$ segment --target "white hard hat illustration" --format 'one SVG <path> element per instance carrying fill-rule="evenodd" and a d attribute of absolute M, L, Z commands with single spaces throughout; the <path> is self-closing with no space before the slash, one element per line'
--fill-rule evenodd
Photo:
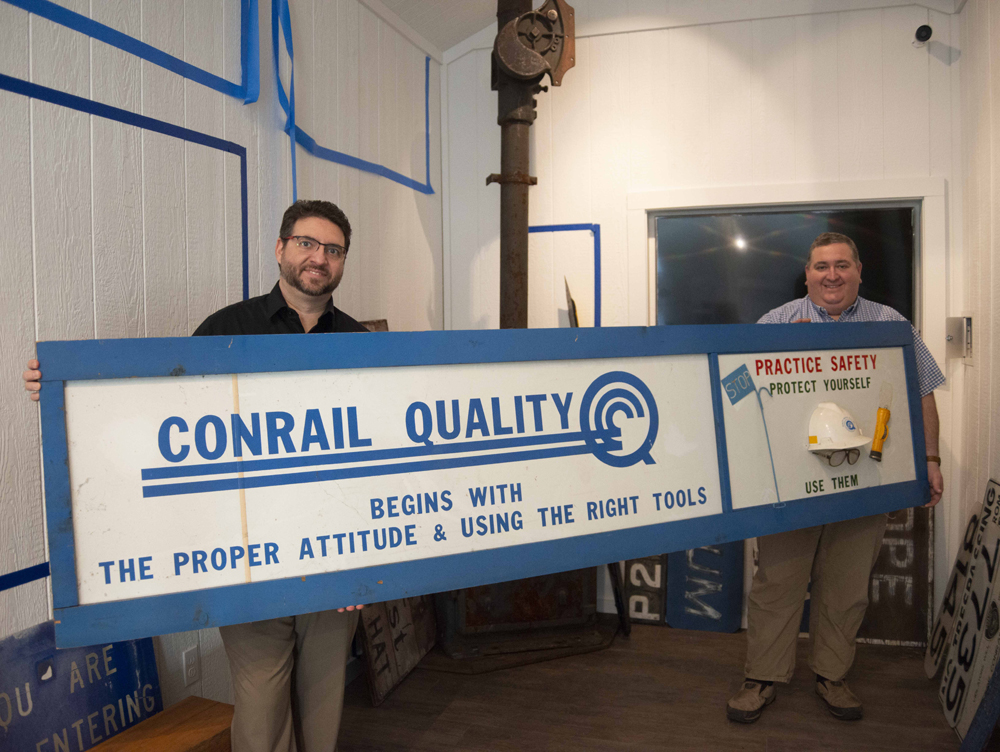
<path fill-rule="evenodd" d="M 815 452 L 856 448 L 870 443 L 872 439 L 864 436 L 854 418 L 847 410 L 832 402 L 823 402 L 816 407 L 810 419 L 809 425 L 808 450 Z"/>

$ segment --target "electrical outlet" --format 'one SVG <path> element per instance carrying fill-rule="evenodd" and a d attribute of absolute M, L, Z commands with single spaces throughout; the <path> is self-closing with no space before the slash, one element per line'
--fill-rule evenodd
<path fill-rule="evenodd" d="M 198 651 L 198 647 L 194 646 L 182 652 L 182 668 L 184 676 L 184 686 L 187 687 L 195 682 L 200 680 L 200 664 Z"/>

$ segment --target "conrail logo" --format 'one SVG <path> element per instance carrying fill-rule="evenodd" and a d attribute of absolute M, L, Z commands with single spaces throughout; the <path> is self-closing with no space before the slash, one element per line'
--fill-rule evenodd
<path fill-rule="evenodd" d="M 426 471 L 437 469 L 517 462 L 590 453 L 607 465 L 624 468 L 639 463 L 654 464 L 651 454 L 658 430 L 658 411 L 652 393 L 641 379 L 624 371 L 612 371 L 597 378 L 586 389 L 576 411 L 578 426 L 571 426 L 574 392 L 516 395 L 503 400 L 499 397 L 458 400 L 413 401 L 401 417 L 401 427 L 410 444 L 391 448 L 374 448 L 357 406 L 308 409 L 298 416 L 285 411 L 227 415 L 205 415 L 192 420 L 172 415 L 161 422 L 156 439 L 160 454 L 170 465 L 141 470 L 144 497 L 155 497 Z M 208 462 L 186 462 L 197 457 Z"/>

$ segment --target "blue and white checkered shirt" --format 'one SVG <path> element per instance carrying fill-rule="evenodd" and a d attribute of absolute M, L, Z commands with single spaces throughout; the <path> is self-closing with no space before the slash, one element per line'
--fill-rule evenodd
<path fill-rule="evenodd" d="M 843 311 L 838 319 L 831 317 L 824 308 L 817 305 L 807 295 L 770 311 L 758 320 L 758 324 L 769 324 L 792 323 L 800 319 L 809 319 L 813 322 L 826 323 L 907 321 L 900 313 L 890 307 L 870 301 L 859 296 L 854 303 Z M 920 396 L 925 396 L 944 384 L 945 377 L 917 331 L 913 328 L 914 348 Z"/>

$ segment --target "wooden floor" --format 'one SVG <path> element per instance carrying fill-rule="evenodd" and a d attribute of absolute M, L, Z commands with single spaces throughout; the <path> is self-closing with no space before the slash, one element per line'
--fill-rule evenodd
<path fill-rule="evenodd" d="M 945 720 L 935 695 L 936 684 L 924 678 L 921 652 L 913 649 L 862 645 L 848 680 L 865 705 L 865 720 L 845 723 L 832 717 L 815 694 L 813 679 L 806 666 L 800 641 L 799 668 L 791 684 L 779 686 L 778 697 L 757 723 L 747 726 L 729 722 L 724 714 L 726 701 L 741 685 L 746 633 L 727 635 L 636 625 L 629 640 L 618 636 L 612 648 L 594 653 L 480 675 L 459 675 L 418 668 L 377 708 L 371 708 L 362 677 L 348 688 L 340 737 L 339 752 L 362 750 L 491 750 L 516 752 L 580 750 L 743 750 L 766 752 L 800 752 L 804 750 L 849 750 L 856 752 L 957 750 L 960 742 Z"/>

